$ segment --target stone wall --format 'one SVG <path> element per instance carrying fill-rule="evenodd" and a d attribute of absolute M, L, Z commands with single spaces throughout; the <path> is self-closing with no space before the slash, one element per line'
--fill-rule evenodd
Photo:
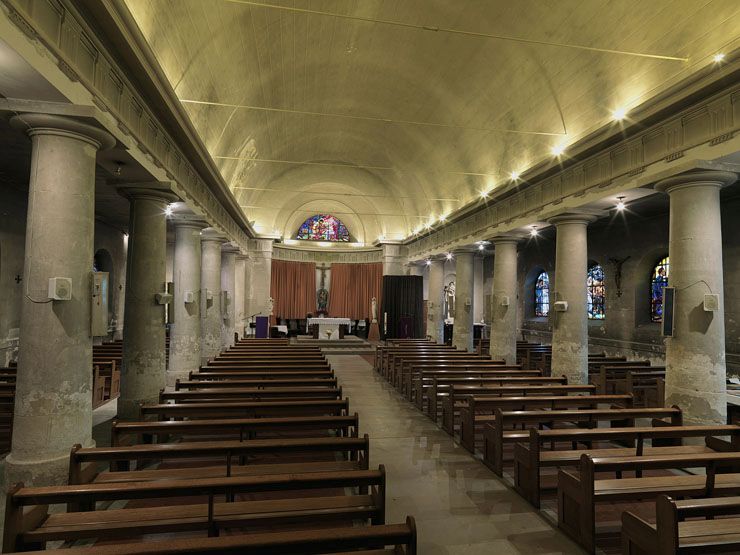
<path fill-rule="evenodd" d="M 604 352 L 651 360 L 656 364 L 663 364 L 665 351 L 659 324 L 650 321 L 650 276 L 656 262 L 668 254 L 668 214 L 663 214 L 647 217 L 625 214 L 591 224 L 588 231 L 588 252 L 589 264 L 598 263 L 604 268 L 606 288 L 606 319 L 589 321 L 589 345 L 591 352 Z M 740 373 L 740 220 L 737 216 L 740 211 L 740 199 L 732 199 L 722 203 L 723 256 L 727 363 L 729 373 Z M 520 246 L 519 267 L 520 284 L 519 299 L 520 326 L 524 336 L 533 340 L 550 341 L 551 325 L 547 318 L 535 318 L 534 313 L 534 283 L 540 271 L 548 271 L 552 289 L 554 282 L 555 239 L 554 229 L 546 229 L 535 239 L 529 239 Z M 616 283 L 616 261 L 624 261 L 621 270 L 621 296 Z"/>

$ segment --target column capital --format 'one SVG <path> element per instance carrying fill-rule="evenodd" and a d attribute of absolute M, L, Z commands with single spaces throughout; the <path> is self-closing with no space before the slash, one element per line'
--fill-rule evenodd
<path fill-rule="evenodd" d="M 201 242 L 216 242 L 220 244 L 226 242 L 226 237 L 222 234 L 212 227 L 207 227 L 201 231 Z"/>
<path fill-rule="evenodd" d="M 111 148 L 116 144 L 116 140 L 110 133 L 92 125 L 67 117 L 37 113 L 24 113 L 15 116 L 10 119 L 11 126 L 17 129 L 24 130 L 29 136 L 52 135 L 65 137 L 82 141 L 92 145 L 99 150 L 106 150 Z"/>
<path fill-rule="evenodd" d="M 495 247 L 500 244 L 502 245 L 507 244 L 512 244 L 517 245 L 523 238 L 511 235 L 500 235 L 494 237 L 490 239 L 491 242 Z"/>
<path fill-rule="evenodd" d="M 452 251 L 453 254 L 457 257 L 461 256 L 462 255 L 474 255 L 477 251 L 471 248 L 463 247 L 461 248 L 457 248 Z"/>
<path fill-rule="evenodd" d="M 170 220 L 175 227 L 189 227 L 195 229 L 201 230 L 209 226 L 207 222 L 197 215 L 189 208 L 185 202 L 175 202 L 170 205 Z"/>
<path fill-rule="evenodd" d="M 676 190 L 696 186 L 707 186 L 721 188 L 733 184 L 738 178 L 737 174 L 729 171 L 711 170 L 689 172 L 668 178 L 657 182 L 654 186 L 655 189 L 669 194 Z"/>
<path fill-rule="evenodd" d="M 592 213 L 578 211 L 580 212 L 569 212 L 558 215 L 548 219 L 548 223 L 557 226 L 564 224 L 578 224 L 587 225 L 597 220 L 599 215 Z"/>
<path fill-rule="evenodd" d="M 250 257 L 248 253 L 243 252 L 240 250 L 236 257 L 237 261 L 242 260 L 244 260 L 245 261 L 250 259 Z"/>
<path fill-rule="evenodd" d="M 228 242 L 221 245 L 222 255 L 228 255 L 226 254 L 235 255 L 240 254 L 240 250 L 238 246 L 231 242 Z"/>
<path fill-rule="evenodd" d="M 164 203 L 173 203 L 180 200 L 178 196 L 171 190 L 167 182 L 148 182 L 127 184 L 117 186 L 117 190 L 119 194 L 130 200 L 141 200 L 146 199 Z"/>

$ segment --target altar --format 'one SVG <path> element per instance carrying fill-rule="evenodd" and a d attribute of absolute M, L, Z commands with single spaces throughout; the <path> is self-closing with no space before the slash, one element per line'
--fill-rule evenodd
<path fill-rule="evenodd" d="M 348 318 L 338 318 L 319 317 L 315 318 L 308 318 L 307 324 L 310 331 L 315 329 L 319 332 L 315 336 L 316 338 L 321 339 L 338 340 L 343 338 L 345 332 L 348 332 L 351 326 L 351 320 Z M 345 326 L 345 329 L 340 331 L 340 326 Z M 312 327 L 316 325 L 316 329 Z"/>

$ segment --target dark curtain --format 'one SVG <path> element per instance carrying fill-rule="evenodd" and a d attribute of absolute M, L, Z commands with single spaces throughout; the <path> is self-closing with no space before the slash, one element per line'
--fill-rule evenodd
<path fill-rule="evenodd" d="M 410 319 L 412 332 L 411 337 L 416 338 L 423 338 L 423 276 L 383 276 L 383 282 L 381 308 L 379 316 L 379 323 L 382 334 L 384 314 L 387 314 L 387 331 L 383 338 L 400 338 L 400 327 L 404 320 Z"/>

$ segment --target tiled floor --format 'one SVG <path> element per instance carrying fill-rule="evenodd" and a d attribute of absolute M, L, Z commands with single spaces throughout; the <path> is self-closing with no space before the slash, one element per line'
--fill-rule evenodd
<path fill-rule="evenodd" d="M 330 356 L 330 360 L 345 394 L 350 400 L 350 411 L 360 413 L 360 432 L 369 434 L 371 441 L 371 466 L 385 464 L 388 477 L 387 522 L 401 522 L 408 513 L 415 516 L 419 535 L 419 553 L 424 555 L 537 554 L 583 553 L 578 547 L 557 530 L 484 466 L 396 392 L 375 373 L 369 363 L 360 356 Z"/>

